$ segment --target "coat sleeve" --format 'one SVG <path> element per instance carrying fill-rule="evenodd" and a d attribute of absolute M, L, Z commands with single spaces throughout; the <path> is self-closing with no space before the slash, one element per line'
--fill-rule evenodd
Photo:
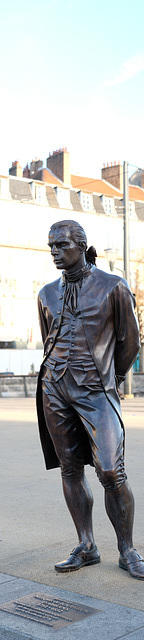
<path fill-rule="evenodd" d="M 43 344 L 44 344 L 48 334 L 48 330 L 46 318 L 43 311 L 43 306 L 42 301 L 40 295 L 38 295 L 38 314 L 40 327 L 42 338 Z"/>
<path fill-rule="evenodd" d="M 114 319 L 116 339 L 115 354 L 115 372 L 119 384 L 125 378 L 126 374 L 134 362 L 140 346 L 138 324 L 134 309 L 135 303 L 134 297 L 127 283 L 123 278 L 118 284 L 112 292 L 112 300 L 114 312 Z"/>

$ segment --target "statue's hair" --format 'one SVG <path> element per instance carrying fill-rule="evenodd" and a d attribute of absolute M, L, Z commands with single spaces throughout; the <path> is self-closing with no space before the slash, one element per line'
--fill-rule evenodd
<path fill-rule="evenodd" d="M 87 247 L 87 239 L 86 234 L 84 230 L 80 224 L 76 221 L 72 220 L 62 220 L 51 225 L 50 232 L 56 228 L 63 227 L 69 227 L 69 229 L 71 236 L 72 240 L 78 244 L 81 242 L 84 242 L 85 244 L 85 250 Z"/>
<path fill-rule="evenodd" d="M 86 261 L 90 263 L 95 264 L 95 259 L 97 255 L 96 249 L 92 246 L 87 250 L 87 239 L 86 234 L 83 228 L 77 221 L 71 220 L 63 220 L 52 224 L 49 233 L 53 231 L 54 229 L 68 226 L 71 236 L 72 240 L 77 244 L 81 245 L 82 246 L 83 244 L 83 249 L 85 252 Z"/>

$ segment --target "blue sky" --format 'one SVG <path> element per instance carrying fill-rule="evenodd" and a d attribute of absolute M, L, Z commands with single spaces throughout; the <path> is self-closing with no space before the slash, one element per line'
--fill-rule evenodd
<path fill-rule="evenodd" d="M 0 59 L 1 63 L 0 80 L 1 99 L 0 104 L 1 137 L 0 152 L 0 173 L 7 174 L 12 161 L 18 159 L 23 167 L 35 157 L 45 160 L 49 153 L 66 145 L 70 153 L 71 172 L 99 178 L 103 162 L 128 160 L 130 164 L 144 167 L 144 42 L 143 34 L 144 26 L 144 5 L 143 0 L 137 2 L 126 0 L 117 1 L 77 0 L 27 0 L 23 2 L 5 0 L 0 12 Z"/>

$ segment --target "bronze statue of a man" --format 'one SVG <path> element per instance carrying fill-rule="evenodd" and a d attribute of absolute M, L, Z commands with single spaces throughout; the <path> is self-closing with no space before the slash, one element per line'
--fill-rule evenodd
<path fill-rule="evenodd" d="M 63 572 L 76 570 L 83 566 L 100 562 L 100 555 L 94 540 L 92 522 L 93 497 L 84 472 L 84 465 L 88 463 L 94 466 L 98 477 L 105 490 L 105 507 L 116 533 L 120 555 L 119 566 L 138 579 L 144 579 L 144 562 L 133 546 L 132 536 L 134 509 L 134 501 L 132 492 L 128 484 L 124 466 L 124 427 L 121 416 L 120 403 L 117 389 L 136 357 L 139 347 L 139 338 L 137 322 L 134 310 L 134 298 L 125 279 L 98 269 L 95 264 L 95 252 L 93 246 L 87 251 L 86 235 L 82 227 L 75 221 L 61 221 L 51 226 L 48 242 L 55 265 L 59 269 L 63 269 L 62 277 L 47 285 L 40 291 L 38 299 L 39 318 L 44 348 L 44 357 L 38 380 L 37 403 L 40 436 L 47 469 L 60 466 L 65 499 L 77 531 L 79 543 L 68 559 L 55 565 L 57 571 Z"/>

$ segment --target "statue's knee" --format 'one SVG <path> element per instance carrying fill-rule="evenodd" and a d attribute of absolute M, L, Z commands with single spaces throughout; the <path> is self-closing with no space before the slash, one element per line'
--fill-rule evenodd
<path fill-rule="evenodd" d="M 109 469 L 103 469 L 103 468 L 99 466 L 96 470 L 97 475 L 102 485 L 105 489 L 114 490 L 119 489 L 123 484 L 126 478 L 126 474 L 124 468 L 115 469 L 117 468 Z"/>
<path fill-rule="evenodd" d="M 67 461 L 61 464 L 61 472 L 62 478 L 69 477 L 77 478 L 81 478 L 83 476 L 84 472 L 84 466 L 83 461 L 79 460 L 70 460 L 72 461 Z"/>

